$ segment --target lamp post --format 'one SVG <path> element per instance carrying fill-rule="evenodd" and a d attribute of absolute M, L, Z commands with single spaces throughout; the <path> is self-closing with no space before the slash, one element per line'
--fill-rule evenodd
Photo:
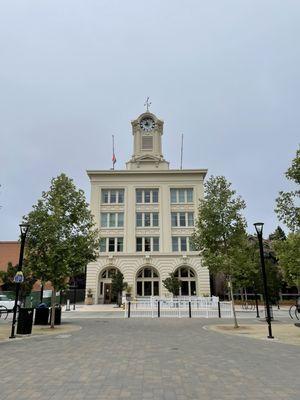
<path fill-rule="evenodd" d="M 23 223 L 23 224 L 18 225 L 20 226 L 21 238 L 21 245 L 20 250 L 18 267 L 16 275 L 14 281 L 16 282 L 16 286 L 15 301 L 13 312 L 13 318 L 12 323 L 11 334 L 9 338 L 16 338 L 15 334 L 16 316 L 19 297 L 20 286 L 23 281 L 23 278 L 22 269 L 24 252 L 26 236 L 29 228 L 28 224 Z"/>
<path fill-rule="evenodd" d="M 259 222 L 254 224 L 256 230 L 259 243 L 260 252 L 260 256 L 262 273 L 263 280 L 264 294 L 266 310 L 267 314 L 268 332 L 269 333 L 268 337 L 269 339 L 273 339 L 271 321 L 270 309 L 268 293 L 267 280 L 265 266 L 263 248 L 263 242 L 262 237 L 263 227 L 264 223 Z"/>

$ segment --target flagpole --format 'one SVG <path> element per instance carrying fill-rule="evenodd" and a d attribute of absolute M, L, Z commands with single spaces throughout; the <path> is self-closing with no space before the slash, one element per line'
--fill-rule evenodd
<path fill-rule="evenodd" d="M 181 136 L 181 159 L 180 168 L 182 171 L 183 157 L 183 133 Z"/>
<path fill-rule="evenodd" d="M 112 162 L 112 170 L 114 170 L 114 162 L 115 164 L 114 159 L 114 154 L 115 156 L 114 147 L 114 135 L 112 135 L 112 155 L 113 153 Z"/>

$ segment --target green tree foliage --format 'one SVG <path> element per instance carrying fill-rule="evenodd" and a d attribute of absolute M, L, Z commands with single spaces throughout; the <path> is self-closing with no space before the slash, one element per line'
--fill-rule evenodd
<path fill-rule="evenodd" d="M 275 230 L 274 232 L 269 235 L 269 240 L 272 242 L 279 240 L 286 240 L 286 235 L 282 228 L 279 225 Z"/>
<path fill-rule="evenodd" d="M 174 272 L 172 273 L 170 273 L 168 277 L 162 282 L 164 287 L 171 293 L 175 296 L 178 296 L 181 285 L 181 281 L 176 277 Z"/>
<path fill-rule="evenodd" d="M 244 201 L 236 193 L 231 187 L 231 184 L 221 175 L 216 177 L 211 177 L 205 184 L 205 190 L 204 197 L 200 202 L 196 227 L 195 232 L 192 239 L 195 249 L 200 251 L 202 257 L 203 263 L 209 270 L 211 274 L 223 273 L 229 284 L 230 291 L 233 304 L 234 324 L 238 327 L 234 305 L 233 290 L 234 277 L 238 270 L 240 276 L 240 268 L 247 268 L 247 258 L 244 253 L 244 247 L 247 247 L 246 223 L 244 218 L 241 213 L 246 206 Z"/>
<path fill-rule="evenodd" d="M 98 233 L 95 229 L 93 218 L 85 199 L 84 192 L 76 188 L 72 179 L 68 178 L 65 174 L 61 175 L 51 180 L 51 185 L 48 191 L 42 193 L 42 198 L 38 200 L 37 204 L 33 206 L 33 210 L 23 218 L 25 222 L 29 223 L 30 227 L 28 234 L 26 250 L 26 258 L 29 266 L 36 276 L 44 282 L 51 281 L 53 288 L 51 323 L 51 327 L 54 327 L 54 314 L 55 292 L 67 288 L 68 278 L 83 269 L 87 263 L 96 259 L 99 240 Z"/>
<path fill-rule="evenodd" d="M 292 164 L 285 174 L 287 178 L 292 181 L 296 184 L 296 190 L 288 192 L 279 191 L 279 196 L 276 200 L 276 206 L 275 211 L 280 221 L 281 221 L 293 232 L 299 232 L 300 228 L 300 209 L 299 205 L 300 195 L 300 149 L 298 149 L 295 158 L 292 162 Z"/>
<path fill-rule="evenodd" d="M 298 293 L 300 294 L 300 232 L 294 232 L 296 233 L 291 233 L 287 236 L 286 240 L 277 240 L 274 245 L 281 269 L 283 270 L 284 276 L 288 284 L 292 285 L 296 285 L 298 289 Z"/>
<path fill-rule="evenodd" d="M 25 260 L 22 270 L 24 277 L 24 282 L 20 286 L 20 290 L 19 295 L 21 300 L 25 300 L 25 297 L 31 293 L 34 284 L 37 280 L 36 276 L 32 272 Z M 14 267 L 10 261 L 7 266 L 7 271 L 0 271 L 0 280 L 2 281 L 1 285 L 3 290 L 8 291 L 15 291 L 16 284 L 14 282 L 14 277 L 18 269 L 18 265 L 15 266 Z"/>
<path fill-rule="evenodd" d="M 113 295 L 117 297 L 117 302 L 120 308 L 121 304 L 122 291 L 126 289 L 128 283 L 124 282 L 124 277 L 122 273 L 118 270 L 115 273 L 112 278 L 111 289 Z"/>

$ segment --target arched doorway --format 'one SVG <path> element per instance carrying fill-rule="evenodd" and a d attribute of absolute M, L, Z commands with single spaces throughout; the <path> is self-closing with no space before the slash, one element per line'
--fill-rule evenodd
<path fill-rule="evenodd" d="M 150 267 L 144 267 L 138 272 L 136 280 L 136 296 L 141 297 L 155 296 L 159 296 L 159 277 L 158 273 L 154 268 Z"/>
<path fill-rule="evenodd" d="M 178 268 L 175 272 L 175 276 L 181 281 L 181 287 L 179 293 L 179 295 L 184 296 L 193 296 L 197 295 L 196 275 L 195 271 L 191 268 L 187 266 L 183 266 Z"/>
<path fill-rule="evenodd" d="M 99 284 L 99 302 L 103 304 L 108 304 L 115 303 L 118 301 L 117 300 L 116 296 L 112 294 L 111 286 L 112 280 L 112 278 L 115 274 L 117 270 L 116 268 L 105 268 L 105 269 L 101 271 L 100 275 Z"/>

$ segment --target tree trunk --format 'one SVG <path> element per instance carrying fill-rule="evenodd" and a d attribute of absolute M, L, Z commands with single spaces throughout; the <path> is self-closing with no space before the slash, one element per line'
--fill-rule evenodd
<path fill-rule="evenodd" d="M 56 295 L 55 297 L 56 292 L 55 288 L 52 289 L 51 304 L 51 316 L 50 320 L 51 322 L 50 326 L 53 330 L 54 327 L 55 313 L 55 301 Z"/>
<path fill-rule="evenodd" d="M 234 328 L 239 328 L 239 326 L 237 320 L 235 306 L 233 292 L 233 288 L 231 276 L 229 277 L 230 289 L 230 294 L 232 303 L 232 307 L 234 322 Z"/>

